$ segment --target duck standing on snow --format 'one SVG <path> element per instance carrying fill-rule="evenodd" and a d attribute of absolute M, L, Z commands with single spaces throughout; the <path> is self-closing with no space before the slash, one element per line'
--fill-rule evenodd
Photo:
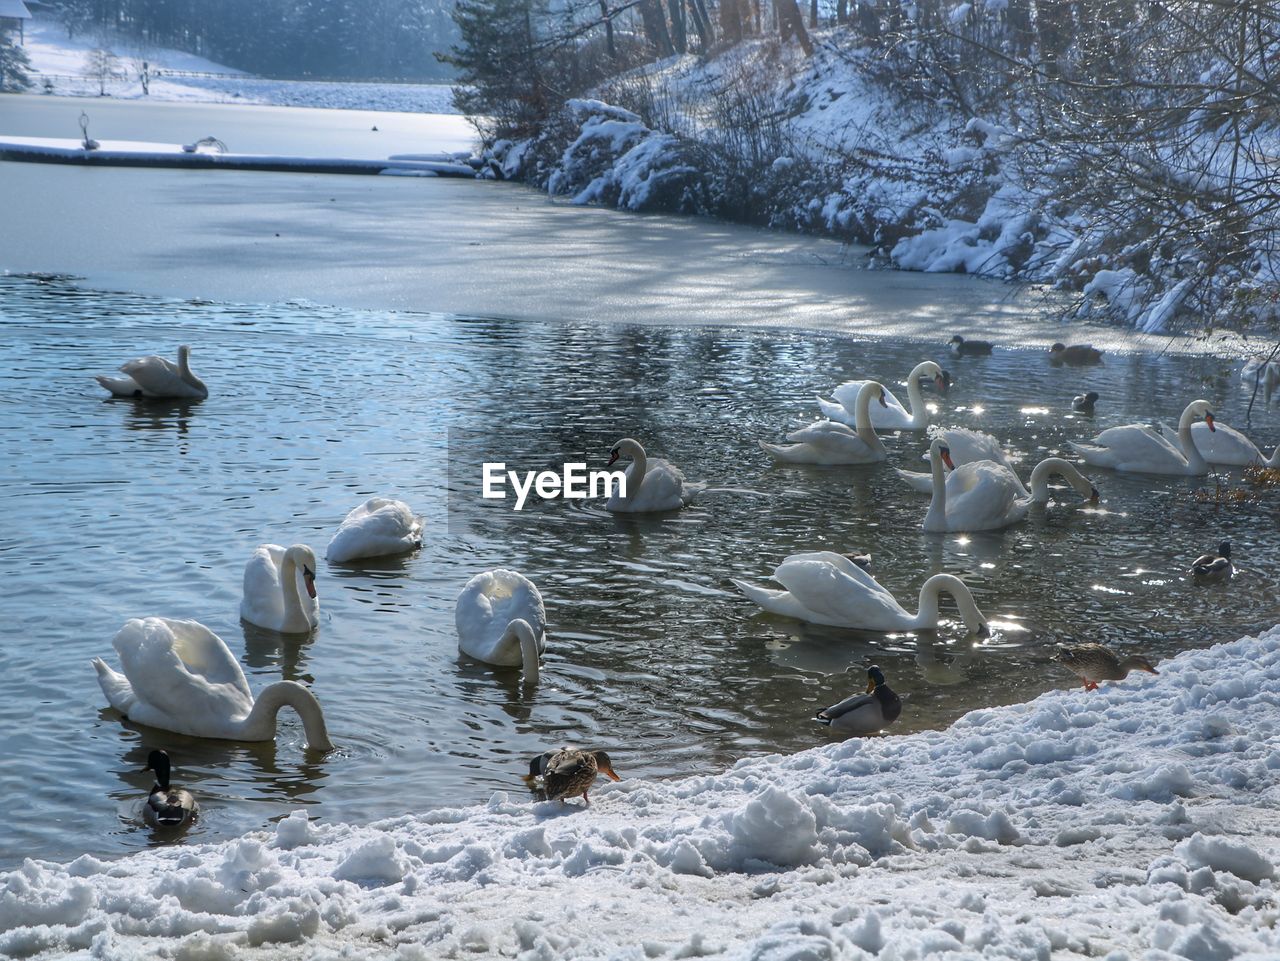
<path fill-rule="evenodd" d="M 835 730 L 854 735 L 865 735 L 877 733 L 901 715 L 901 699 L 887 685 L 883 672 L 875 665 L 868 668 L 868 685 L 865 692 L 850 697 L 817 713 L 816 721 Z"/>
<path fill-rule="evenodd" d="M 1067 667 L 1081 679 L 1086 690 L 1097 690 L 1099 680 L 1124 680 L 1133 669 L 1153 674 L 1159 673 L 1146 657 L 1139 655 L 1129 655 L 1122 659 L 1114 652 L 1101 644 L 1087 643 L 1078 645 L 1059 647 L 1053 659 Z"/>
<path fill-rule="evenodd" d="M 1102 351 L 1086 344 L 1068 346 L 1059 342 L 1052 345 L 1049 352 L 1049 362 L 1055 366 L 1066 364 L 1070 366 L 1093 365 L 1102 363 Z"/>
<path fill-rule="evenodd" d="M 1099 393 L 1092 391 L 1074 397 L 1072 404 L 1072 410 L 1076 412 L 1092 415 L 1095 413 L 1095 407 L 1096 403 L 1099 399 Z"/>
<path fill-rule="evenodd" d="M 603 774 L 614 781 L 622 780 L 613 770 L 610 757 L 604 750 L 598 750 L 589 752 L 567 747 L 557 751 L 549 751 L 532 759 L 526 780 L 532 782 L 541 775 L 547 800 L 559 800 L 563 803 L 569 798 L 582 796 L 586 805 L 590 804 L 588 794 L 598 774 Z"/>
<path fill-rule="evenodd" d="M 198 817 L 198 804 L 188 791 L 172 787 L 170 783 L 171 764 L 167 753 L 162 750 L 152 750 L 149 755 L 146 769 L 156 774 L 156 781 L 143 808 L 143 818 L 150 826 L 178 827 L 188 824 Z"/>
<path fill-rule="evenodd" d="M 954 335 L 949 342 L 949 346 L 954 357 L 973 356 L 983 356 L 992 354 L 993 346 L 991 342 L 983 340 L 967 340 L 960 335 Z"/>
<path fill-rule="evenodd" d="M 114 396 L 153 399 L 204 399 L 208 397 L 208 390 L 204 382 L 191 371 L 189 364 L 190 349 L 186 344 L 178 348 L 178 364 L 156 355 L 150 355 L 126 362 L 119 369 L 125 377 L 109 377 L 98 374 L 95 379 Z"/>
<path fill-rule="evenodd" d="M 1231 552 L 1230 542 L 1224 540 L 1219 545 L 1216 553 L 1207 553 L 1199 557 L 1193 562 L 1190 572 L 1193 582 L 1198 585 L 1220 583 L 1230 580 L 1233 576 L 1234 570 L 1233 564 L 1230 558 Z"/>

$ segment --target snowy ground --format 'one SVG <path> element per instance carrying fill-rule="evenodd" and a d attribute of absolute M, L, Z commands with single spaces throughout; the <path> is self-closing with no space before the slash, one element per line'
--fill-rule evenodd
<path fill-rule="evenodd" d="M 1010 959 L 1273 959 L 1280 954 L 1275 881 L 1280 849 L 1276 771 L 1280 766 L 1280 633 L 1277 629 L 1164 662 L 1159 677 L 1145 676 L 1095 692 L 1053 691 L 1023 705 L 972 712 L 947 731 L 847 742 L 786 757 L 753 758 L 725 771 L 673 782 L 601 785 L 590 811 L 499 793 L 483 808 L 434 811 L 365 827 L 309 823 L 300 811 L 267 832 L 220 844 L 163 849 L 107 864 L 87 854 L 66 866 L 34 861 L 0 879 L 0 951 L 19 956 L 120 958 L 373 957 L 671 958 L 712 957 L 782 961 L 999 957 Z"/>
<path fill-rule="evenodd" d="M 107 83 L 107 95 L 121 99 L 147 98 L 157 101 L 237 103 L 432 113 L 456 113 L 452 105 L 452 88 L 446 84 L 336 83 L 312 81 L 284 81 L 259 78 L 183 51 L 159 48 L 137 48 L 124 39 L 106 42 L 119 59 L 118 76 Z M 83 35 L 70 39 L 63 28 L 53 21 L 37 20 L 27 25 L 26 49 L 32 65 L 33 92 L 43 91 L 46 79 L 52 83 L 55 95 L 99 97 L 98 80 L 84 76 L 86 54 L 100 43 L 95 37 Z M 138 76 L 141 62 L 147 61 L 152 77 L 148 94 L 144 95 Z"/>

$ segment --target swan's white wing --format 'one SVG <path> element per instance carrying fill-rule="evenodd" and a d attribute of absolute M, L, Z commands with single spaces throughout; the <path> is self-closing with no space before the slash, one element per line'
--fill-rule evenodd
<path fill-rule="evenodd" d="M 253 698 L 241 668 L 223 641 L 207 627 L 195 621 L 150 617 L 128 620 L 112 641 L 138 703 L 129 716 L 140 722 L 191 732 L 194 725 L 243 717 L 253 709 Z"/>
<path fill-rule="evenodd" d="M 794 443 L 833 444 L 843 444 L 853 441 L 862 443 L 854 429 L 844 424 L 829 420 L 820 420 L 791 432 L 785 436 L 787 440 Z"/>
<path fill-rule="evenodd" d="M 327 557 L 331 562 L 340 563 L 360 558 L 398 554 L 414 549 L 421 545 L 421 523 L 406 503 L 392 499 L 375 497 L 356 507 L 345 518 L 327 547 Z"/>
<path fill-rule="evenodd" d="M 1212 464 L 1231 466 L 1244 466 L 1265 461 L 1265 457 L 1256 445 L 1241 432 L 1220 422 L 1216 422 L 1214 431 L 1202 420 L 1192 424 L 1192 436 L 1194 444 L 1205 460 Z M 1164 429 L 1166 438 L 1176 444 L 1177 435 Z"/>
<path fill-rule="evenodd" d="M 869 408 L 871 423 L 876 429 L 908 429 L 912 422 L 911 415 L 891 391 L 885 386 L 884 391 L 887 406 L 883 406 L 874 398 Z M 840 385 L 831 394 L 846 410 L 847 423 L 854 424 L 857 396 L 866 380 L 847 381 Z M 835 418 L 841 421 L 845 418 Z"/>
<path fill-rule="evenodd" d="M 976 531 L 997 529 L 1019 521 L 1027 514 L 1027 508 L 1021 483 L 1008 468 L 988 460 L 959 465 L 948 477 L 946 483 L 946 515 L 947 529 L 954 531 Z"/>
<path fill-rule="evenodd" d="M 952 461 L 957 465 L 984 460 L 989 460 L 1012 469 L 1010 459 L 997 439 L 992 434 L 965 428 L 950 428 L 929 436 L 940 436 L 949 448 Z M 926 453 L 922 458 L 927 461 L 930 456 Z"/>
<path fill-rule="evenodd" d="M 269 629 L 279 629 L 285 619 L 285 612 L 280 571 L 285 549 L 278 545 L 268 544 L 259 546 L 246 564 L 243 579 L 243 591 L 240 616 L 250 623 Z"/>
<path fill-rule="evenodd" d="M 827 624 L 875 630 L 894 630 L 904 627 L 910 618 L 888 591 L 869 574 L 847 558 L 833 552 L 815 552 L 788 556 L 775 571 L 772 577 L 789 591 L 799 604 L 816 616 L 813 620 Z"/>
<path fill-rule="evenodd" d="M 1146 471 L 1156 473 L 1182 473 L 1187 465 L 1187 460 L 1180 450 L 1150 427 L 1139 424 L 1129 424 L 1110 428 L 1101 432 L 1091 442 L 1092 447 L 1085 445 L 1075 447 L 1091 462 L 1137 472 Z M 1110 452 L 1106 458 L 1090 453 L 1096 448 L 1103 448 Z"/>
<path fill-rule="evenodd" d="M 914 491 L 924 494 L 931 494 L 933 480 L 931 472 L 915 472 L 895 469 L 896 474 Z"/>
<path fill-rule="evenodd" d="M 496 569 L 475 575 L 464 587 L 455 604 L 455 624 L 459 637 L 459 645 L 468 655 L 484 659 L 497 647 L 511 621 L 518 618 L 526 620 L 541 643 L 546 627 L 546 616 L 540 593 L 534 584 L 518 572 L 506 569 Z"/>
<path fill-rule="evenodd" d="M 156 397 L 177 397 L 194 396 L 196 392 L 181 376 L 177 365 L 161 357 L 152 355 L 127 362 L 119 368 L 137 383 L 145 394 Z"/>
<path fill-rule="evenodd" d="M 142 392 L 142 387 L 130 377 L 110 377 L 96 374 L 95 378 L 99 384 L 115 396 L 122 397 L 134 397 Z"/>
<path fill-rule="evenodd" d="M 692 497 L 686 493 L 684 475 L 678 468 L 662 458 L 651 458 L 647 460 L 646 470 L 638 491 L 631 482 L 633 474 L 634 463 L 627 468 L 627 496 L 624 500 L 615 493 L 606 505 L 607 510 L 625 512 L 655 512 L 677 510 L 685 506 Z"/>
<path fill-rule="evenodd" d="M 817 400 L 821 413 L 828 419 L 842 423 L 852 427 L 856 425 L 854 413 L 839 402 L 833 402 L 818 395 Z"/>

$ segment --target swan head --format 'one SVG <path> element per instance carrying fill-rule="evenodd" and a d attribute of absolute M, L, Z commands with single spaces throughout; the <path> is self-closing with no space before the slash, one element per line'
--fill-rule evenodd
<path fill-rule="evenodd" d="M 1187 405 L 1180 420 L 1180 429 L 1182 423 L 1189 423 L 1198 418 L 1203 418 L 1211 431 L 1216 431 L 1215 422 L 1212 405 L 1208 400 L 1198 399 Z"/>
<path fill-rule="evenodd" d="M 950 447 L 939 437 L 935 437 L 931 443 L 930 448 L 930 455 L 932 460 L 935 457 L 941 460 L 948 470 L 955 470 L 955 466 L 951 456 Z"/>
<path fill-rule="evenodd" d="M 317 597 L 317 592 L 315 586 L 315 574 L 318 566 L 316 556 L 313 550 L 308 545 L 298 544 L 290 547 L 285 553 L 285 557 L 291 560 L 303 572 L 304 585 L 309 597 L 313 599 Z"/>
<path fill-rule="evenodd" d="M 628 457 L 634 460 L 639 456 L 644 456 L 644 450 L 638 441 L 631 438 L 622 438 L 610 450 L 610 456 L 606 466 L 612 466 L 620 457 Z"/>
<path fill-rule="evenodd" d="M 166 752 L 162 750 L 152 750 L 148 756 L 147 766 L 143 771 L 151 771 L 155 773 L 157 783 L 161 789 L 168 790 L 170 785 L 171 767 L 171 762 Z"/>
<path fill-rule="evenodd" d="M 940 369 L 938 373 L 934 376 L 934 386 L 937 393 L 941 396 L 946 396 L 952 383 L 952 378 L 948 371 L 944 369 Z"/>

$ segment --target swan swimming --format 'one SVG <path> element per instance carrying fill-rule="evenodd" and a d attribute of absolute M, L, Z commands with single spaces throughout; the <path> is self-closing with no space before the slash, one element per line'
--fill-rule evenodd
<path fill-rule="evenodd" d="M 480 573 L 471 578 L 458 596 L 455 606 L 455 623 L 462 652 L 473 659 L 498 666 L 521 667 L 525 681 L 536 682 L 540 676 L 539 658 L 546 648 L 546 618 L 542 597 L 534 584 L 518 572 L 501 568 Z"/>
<path fill-rule="evenodd" d="M 1191 425 L 1191 435 L 1196 448 L 1204 459 L 1211 465 L 1242 467 L 1257 464 L 1269 468 L 1280 468 L 1280 444 L 1275 448 L 1270 459 L 1242 432 L 1215 420 L 1211 429 L 1207 422 L 1197 421 Z M 1165 425 L 1161 425 L 1161 435 L 1172 444 L 1178 445 L 1180 436 Z"/>
<path fill-rule="evenodd" d="M 119 369 L 125 377 L 112 377 L 98 375 L 94 378 L 115 397 L 192 399 L 204 399 L 208 397 L 208 390 L 204 382 L 191 371 L 189 364 L 190 347 L 182 344 L 178 350 L 178 361 L 176 365 L 166 359 L 156 355 L 150 355 L 126 362 Z"/>
<path fill-rule="evenodd" d="M 631 464 L 625 469 L 626 485 L 626 497 L 615 491 L 604 506 L 607 511 L 622 513 L 658 512 L 678 510 L 688 505 L 696 494 L 698 487 L 686 484 L 683 473 L 668 461 L 658 458 L 649 458 L 639 442 L 631 438 L 622 438 L 610 449 L 609 467 L 623 457 L 630 458 Z"/>
<path fill-rule="evenodd" d="M 404 553 L 420 547 L 422 542 L 422 522 L 403 501 L 375 496 L 352 509 L 344 519 L 328 545 L 325 556 L 331 563 L 344 563 L 363 558 Z"/>
<path fill-rule="evenodd" d="M 983 460 L 990 460 L 1008 469 L 1017 476 L 1010 459 L 998 440 L 991 434 L 964 428 L 950 428 L 945 430 L 934 430 L 930 436 L 941 439 L 950 452 L 950 462 L 956 466 Z M 932 490 L 932 474 L 928 472 L 918 472 L 895 469 L 899 477 L 918 493 L 929 494 Z M 931 458 L 927 451 L 922 458 L 927 461 Z M 1023 493 L 1030 493 L 1024 488 Z"/>
<path fill-rule="evenodd" d="M 240 615 L 243 620 L 262 628 L 283 633 L 308 633 L 319 625 L 319 602 L 314 582 L 317 563 L 315 554 L 308 545 L 298 544 L 286 549 L 273 543 L 257 547 L 246 564 L 243 579 L 243 592 Z"/>
<path fill-rule="evenodd" d="M 1032 504 L 1049 502 L 1048 478 L 1055 475 L 1061 476 L 1091 502 L 1099 495 L 1096 488 L 1075 466 L 1060 458 L 1045 458 L 1032 470 L 1029 492 L 1010 468 L 988 461 L 978 461 L 956 467 L 951 461 L 948 448 L 940 438 L 935 438 L 930 447 L 932 498 L 922 526 L 926 532 L 962 532 L 994 530 L 1015 524 L 1026 517 Z M 951 474 L 944 479 L 943 464 L 953 467 Z"/>
<path fill-rule="evenodd" d="M 856 409 L 856 431 L 844 424 L 829 420 L 819 421 L 790 433 L 786 438 L 791 444 L 779 445 L 760 442 L 760 447 L 780 462 L 826 465 L 840 465 L 873 463 L 886 460 L 887 451 L 872 425 L 869 413 L 872 398 L 877 398 L 881 406 L 886 404 L 886 392 L 880 384 L 874 381 L 864 381 L 860 389 Z"/>
<path fill-rule="evenodd" d="M 949 383 L 948 376 L 939 365 L 931 361 L 925 361 L 913 368 L 907 379 L 909 410 L 886 388 L 881 408 L 872 408 L 870 413 L 871 425 L 878 430 L 923 430 L 929 425 L 929 413 L 918 382 L 924 377 L 931 377 L 939 394 L 945 394 Z M 835 400 L 831 401 L 819 396 L 817 400 L 822 413 L 833 421 L 856 427 L 857 401 L 863 386 L 870 381 L 859 380 L 844 382 L 831 393 Z"/>
<path fill-rule="evenodd" d="M 1070 446 L 1090 464 L 1114 469 L 1118 471 L 1170 475 L 1199 476 L 1208 473 L 1209 465 L 1196 446 L 1191 429 L 1192 422 L 1202 417 L 1210 430 L 1215 430 L 1211 403 L 1205 400 L 1196 400 L 1188 404 L 1181 415 L 1177 432 L 1178 447 L 1171 443 L 1148 425 L 1132 424 L 1108 428 L 1087 443 L 1069 442 Z"/>
<path fill-rule="evenodd" d="M 239 663 L 219 636 L 197 621 L 151 617 L 128 620 L 112 640 L 125 673 L 114 672 L 100 657 L 93 660 L 99 683 L 111 706 L 132 722 L 189 736 L 240 741 L 274 740 L 278 711 L 290 706 L 302 718 L 308 749 L 327 751 L 332 749 L 320 704 L 309 689 L 294 681 L 278 681 L 263 688 L 255 702 Z"/>
<path fill-rule="evenodd" d="M 731 580 L 747 597 L 768 612 L 816 624 L 872 631 L 890 632 L 937 628 L 939 620 L 939 594 L 945 592 L 954 597 L 967 630 L 982 635 L 989 633 L 986 620 L 978 609 L 968 588 L 959 578 L 949 574 L 937 574 L 926 580 L 920 591 L 918 613 L 912 614 L 904 609 L 874 577 L 843 555 L 828 551 L 789 555 L 771 575 L 785 590 L 771 590 L 737 579 Z"/>

